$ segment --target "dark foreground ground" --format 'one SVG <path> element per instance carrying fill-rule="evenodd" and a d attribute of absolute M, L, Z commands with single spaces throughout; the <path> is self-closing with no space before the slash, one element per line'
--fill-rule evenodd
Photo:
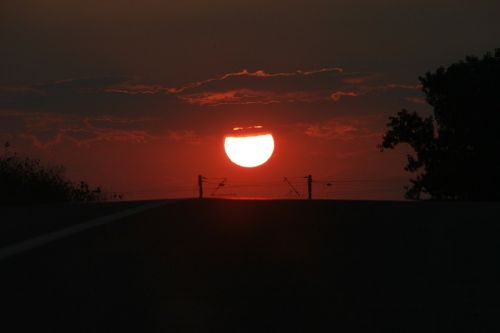
<path fill-rule="evenodd" d="M 444 331 L 491 332 L 500 330 L 500 204 L 307 201 L 201 201 L 191 200 L 170 204 L 58 241 L 39 249 L 0 261 L 0 301 L 4 309 L 0 314 L 0 331 L 9 332 L 333 332 L 440 332 Z"/>

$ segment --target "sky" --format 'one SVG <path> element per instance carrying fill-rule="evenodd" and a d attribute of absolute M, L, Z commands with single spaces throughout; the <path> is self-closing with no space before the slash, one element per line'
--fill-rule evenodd
<path fill-rule="evenodd" d="M 304 175 L 312 174 L 314 197 L 345 199 L 402 199 L 410 175 L 403 170 L 408 146 L 381 153 L 378 148 L 389 116 L 404 108 L 426 114 L 431 112 L 420 90 L 418 76 L 471 55 L 481 55 L 498 47 L 500 2 L 494 0 L 446 1 L 442 0 L 398 1 L 387 0 L 229 1 L 92 0 L 86 1 L 56 0 L 39 1 L 7 0 L 0 4 L 0 139 L 9 142 L 18 153 L 40 158 L 48 165 L 64 164 L 68 178 L 125 194 L 125 199 L 195 196 L 197 174 L 207 176 L 206 193 L 232 197 L 296 197 L 295 192 L 282 179 L 287 176 L 302 197 L 306 188 Z M 270 160 L 261 167 L 245 169 L 232 164 L 224 153 L 223 138 L 234 127 L 262 125 L 273 133 L 277 148 Z M 217 188 L 222 178 L 227 178 L 225 187 Z"/>

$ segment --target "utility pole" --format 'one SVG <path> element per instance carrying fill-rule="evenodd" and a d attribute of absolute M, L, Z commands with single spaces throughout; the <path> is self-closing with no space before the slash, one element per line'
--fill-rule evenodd
<path fill-rule="evenodd" d="M 312 198 L 312 175 L 308 175 L 308 176 L 304 178 L 307 178 L 308 188 L 308 199 L 311 200 Z"/>
<path fill-rule="evenodd" d="M 203 178 L 205 178 L 201 175 L 198 175 L 198 184 L 199 194 L 199 198 L 202 199 L 203 197 Z"/>

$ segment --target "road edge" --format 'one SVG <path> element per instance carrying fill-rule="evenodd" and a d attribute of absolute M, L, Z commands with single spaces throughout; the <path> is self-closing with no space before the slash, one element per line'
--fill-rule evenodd
<path fill-rule="evenodd" d="M 92 228 L 110 223 L 120 219 L 146 211 L 158 207 L 175 202 L 173 201 L 159 201 L 124 210 L 119 212 L 94 219 L 62 229 L 50 232 L 10 245 L 0 249 L 0 261 L 36 248 L 58 240 L 78 233 Z"/>

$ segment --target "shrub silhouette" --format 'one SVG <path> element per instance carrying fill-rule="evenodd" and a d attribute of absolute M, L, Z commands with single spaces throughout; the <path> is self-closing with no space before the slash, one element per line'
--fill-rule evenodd
<path fill-rule="evenodd" d="M 380 146 L 381 150 L 391 149 L 400 144 L 407 143 L 413 148 L 415 155 L 408 155 L 408 161 L 405 170 L 418 174 L 407 188 L 406 197 L 412 199 L 420 199 L 423 193 L 433 199 L 450 200 L 500 200 L 500 170 L 499 166 L 500 140 L 500 48 L 493 53 L 487 53 L 482 58 L 469 57 L 446 68 L 441 67 L 433 73 L 429 72 L 419 78 L 428 103 L 433 107 L 433 116 L 423 118 L 415 112 L 410 112 L 404 109 L 395 115 L 389 118 L 388 129 Z"/>
<path fill-rule="evenodd" d="M 5 143 L 5 152 L 0 156 L 0 204 L 19 204 L 42 203 L 71 202 L 83 202 L 103 200 L 105 196 L 99 187 L 91 188 L 86 182 L 74 183 L 68 180 L 64 176 L 64 168 L 61 166 L 51 167 L 47 167 L 42 164 L 40 160 L 27 157 L 20 157 L 17 153 L 9 151 L 9 144 Z"/>

